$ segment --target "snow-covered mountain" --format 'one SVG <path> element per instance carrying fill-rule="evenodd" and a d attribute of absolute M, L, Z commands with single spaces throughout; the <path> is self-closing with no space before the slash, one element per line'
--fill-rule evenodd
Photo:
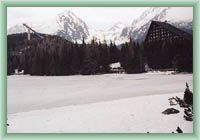
<path fill-rule="evenodd" d="M 137 41 L 142 42 L 143 41 L 145 37 L 151 22 L 151 21 L 155 20 L 156 21 L 166 21 L 171 24 L 187 32 L 192 33 L 192 17 L 188 16 L 182 16 L 184 15 L 188 15 L 187 12 L 188 12 L 186 8 L 185 12 L 183 7 L 180 8 L 178 7 L 169 8 L 171 7 L 150 7 L 145 11 L 137 18 L 133 20 L 131 24 L 128 26 L 123 25 L 125 24 L 119 23 L 118 23 L 106 31 L 98 31 L 94 32 L 97 33 L 92 35 L 98 38 L 97 39 L 101 40 L 105 40 L 108 42 L 113 41 L 118 45 L 125 42 L 129 41 L 130 37 Z M 185 14 L 183 13 L 186 12 Z"/>
<path fill-rule="evenodd" d="M 124 38 L 128 38 L 131 37 L 135 40 L 138 40 L 139 42 L 143 41 L 146 35 L 148 29 L 150 25 L 151 21 L 155 20 L 156 21 L 166 21 L 171 24 L 186 31 L 191 32 L 192 30 L 192 17 L 183 16 L 182 10 L 184 10 L 177 7 L 178 8 L 160 7 L 152 8 L 150 8 L 143 12 L 143 13 L 141 16 L 134 20 L 133 21 L 131 25 L 124 28 L 121 33 L 120 37 Z M 181 13 L 180 11 L 181 9 Z"/>
<path fill-rule="evenodd" d="M 49 21 L 45 21 L 36 23 L 25 23 L 36 31 L 42 33 L 57 35 L 62 37 L 68 40 L 73 41 L 81 41 L 83 37 L 86 38 L 89 36 L 89 29 L 86 23 L 77 16 L 72 12 L 68 10 L 66 10 L 54 17 Z M 26 32 L 26 28 L 23 25 L 23 23 L 20 23 L 16 25 L 9 28 L 7 32 L 7 34 L 21 33 Z"/>
<path fill-rule="evenodd" d="M 90 35 L 87 40 L 88 41 L 92 40 L 91 39 L 95 38 L 100 41 L 102 42 L 106 41 L 106 43 L 110 43 L 111 41 L 117 43 L 121 43 L 120 39 L 119 41 L 120 35 L 122 31 L 127 25 L 126 25 L 123 23 L 119 22 L 115 24 L 109 29 L 107 30 L 98 30 L 90 29 Z M 125 41 L 127 41 L 126 39 Z"/>
<path fill-rule="evenodd" d="M 88 27 L 85 22 L 75 15 L 73 12 L 69 11 L 65 11 L 62 13 L 58 14 L 56 21 L 60 28 L 58 28 L 58 30 L 56 32 L 57 35 L 62 37 L 68 40 L 82 40 L 82 38 L 87 38 L 89 35 Z"/>
<path fill-rule="evenodd" d="M 111 41 L 115 42 L 118 45 L 128 41 L 130 37 L 140 42 L 144 39 L 150 24 L 152 20 L 161 21 L 166 21 L 171 24 L 188 32 L 192 33 L 192 17 L 188 16 L 187 10 L 182 7 L 175 7 L 171 8 L 167 7 L 150 7 L 139 16 L 138 18 L 134 19 L 130 25 L 126 25 L 120 22 L 113 25 L 110 29 L 106 30 L 97 30 L 89 28 L 86 23 L 72 12 L 68 10 L 64 11 L 51 19 L 50 21 L 46 21 L 38 23 L 25 23 L 34 29 L 38 32 L 43 33 L 58 35 L 68 40 L 73 41 L 81 42 L 83 36 L 88 43 L 94 38 L 101 41 L 106 41 L 108 44 Z M 21 23 L 8 29 L 8 34 L 19 33 L 25 32 L 26 30 Z"/>

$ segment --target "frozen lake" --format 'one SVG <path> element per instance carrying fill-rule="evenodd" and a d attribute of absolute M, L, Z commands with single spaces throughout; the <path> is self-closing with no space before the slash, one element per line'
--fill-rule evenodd
<path fill-rule="evenodd" d="M 172 75 L 167 72 L 156 72 L 154 73 L 132 74 L 111 74 L 99 75 L 83 76 L 79 75 L 75 76 L 51 76 L 47 77 L 43 76 L 36 76 L 20 75 L 8 76 L 8 113 L 10 114 L 14 113 L 30 111 L 30 110 L 47 109 L 54 107 L 59 107 L 71 105 L 85 104 L 90 103 L 98 102 L 115 100 L 124 98 L 128 98 L 138 96 L 175 93 L 184 92 L 185 87 L 185 83 L 188 82 L 192 90 L 192 74 L 182 74 Z"/>

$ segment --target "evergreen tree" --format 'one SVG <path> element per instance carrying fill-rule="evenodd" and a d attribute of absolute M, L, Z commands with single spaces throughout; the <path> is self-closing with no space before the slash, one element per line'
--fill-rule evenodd
<path fill-rule="evenodd" d="M 98 72 L 99 68 L 98 62 L 96 58 L 95 48 L 94 50 L 93 46 L 88 46 L 86 47 L 85 47 L 84 51 L 84 55 L 83 62 L 81 68 L 81 74 L 85 75 L 89 75 L 96 74 Z"/>

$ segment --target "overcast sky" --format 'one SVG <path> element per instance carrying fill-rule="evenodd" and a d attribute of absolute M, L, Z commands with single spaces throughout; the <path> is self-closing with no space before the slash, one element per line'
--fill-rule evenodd
<path fill-rule="evenodd" d="M 48 19 L 54 18 L 56 15 L 64 11 L 64 10 L 68 10 L 72 11 L 76 15 L 84 21 L 85 21 L 88 26 L 94 29 L 107 29 L 113 26 L 113 24 L 117 23 L 118 22 L 122 22 L 128 25 L 130 25 L 134 19 L 140 16 L 147 8 L 148 7 L 8 7 L 7 10 L 7 22 L 8 28 L 18 23 L 29 22 L 34 22 L 32 23 L 43 21 L 48 21 Z M 181 12 L 185 12 L 183 11 L 178 11 Z"/>

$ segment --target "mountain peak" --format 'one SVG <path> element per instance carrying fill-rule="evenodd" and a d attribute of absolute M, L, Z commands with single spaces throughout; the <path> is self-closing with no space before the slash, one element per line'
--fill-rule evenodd
<path fill-rule="evenodd" d="M 57 15 L 57 21 L 62 22 L 63 20 L 70 19 L 75 19 L 80 20 L 73 12 L 69 10 L 66 10 L 62 12 Z"/>
<path fill-rule="evenodd" d="M 60 17 L 67 17 L 65 16 L 77 17 L 73 12 L 67 9 L 57 15 Z"/>
<path fill-rule="evenodd" d="M 166 13 L 167 10 L 171 8 L 168 7 L 151 7 L 149 8 L 142 13 L 140 17 L 134 20 L 133 21 L 131 26 L 135 27 L 134 26 L 138 27 L 137 26 L 136 24 L 139 24 L 139 26 L 143 25 L 145 21 L 146 24 L 146 22 L 154 19 L 155 18 L 159 18 L 158 20 L 162 18 Z"/>
<path fill-rule="evenodd" d="M 56 34 L 62 37 L 63 37 L 68 40 L 73 41 L 78 40 L 82 40 L 83 37 L 86 38 L 89 36 L 88 25 L 87 27 L 86 23 L 72 12 L 69 10 L 65 10 L 57 15 L 56 19 L 57 23 L 58 24 L 60 28 L 57 30 Z"/>

